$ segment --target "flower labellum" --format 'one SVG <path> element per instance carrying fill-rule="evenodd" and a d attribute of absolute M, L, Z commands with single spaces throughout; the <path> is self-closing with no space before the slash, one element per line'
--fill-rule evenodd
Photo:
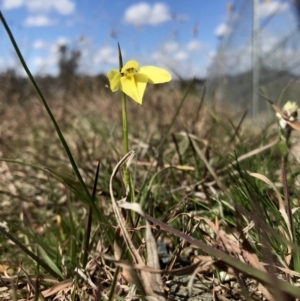
<path fill-rule="evenodd" d="M 279 123 L 282 129 L 284 129 L 287 127 L 288 123 L 287 121 L 292 121 L 290 122 L 299 121 L 300 114 L 299 109 L 299 108 L 296 102 L 289 101 L 288 100 L 284 106 L 283 105 L 282 111 L 286 116 L 286 120 L 282 117 L 280 113 L 276 113 L 277 118 L 279 118 Z"/>
<path fill-rule="evenodd" d="M 107 75 L 110 83 L 110 89 L 114 92 L 119 89 L 121 90 L 135 101 L 141 105 L 143 97 L 147 84 L 147 83 L 154 84 L 158 84 L 162 83 L 169 82 L 172 78 L 171 74 L 165 69 L 153 66 L 146 66 L 140 67 L 137 61 L 133 60 L 129 60 L 123 67 L 121 71 L 114 69 L 110 71 Z"/>

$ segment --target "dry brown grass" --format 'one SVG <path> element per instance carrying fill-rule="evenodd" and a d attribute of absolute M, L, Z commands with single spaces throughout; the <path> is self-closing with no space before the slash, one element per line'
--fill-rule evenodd
<path fill-rule="evenodd" d="M 188 153 L 185 165 L 181 165 L 178 152 L 170 135 L 161 151 L 157 148 L 183 97 L 183 91 L 173 90 L 169 87 L 163 90 L 149 87 L 142 107 L 131 101 L 128 102 L 131 147 L 139 152 L 138 161 L 149 164 L 154 158 L 158 163 L 152 174 L 168 164 L 178 165 L 182 168 L 175 171 L 169 170 L 151 187 L 151 194 L 147 208 L 150 214 L 161 217 L 166 223 L 176 223 L 182 230 L 186 228 L 185 221 L 189 221 L 189 232 L 180 238 L 180 243 L 183 247 L 182 252 L 189 247 L 182 241 L 197 229 L 196 224 L 201 220 L 203 231 L 208 231 L 205 240 L 207 245 L 214 245 L 226 252 L 229 236 L 224 231 L 226 224 L 222 205 L 216 200 L 225 193 L 228 174 L 224 173 L 228 157 L 235 149 L 242 155 L 244 150 L 254 145 L 254 149 L 261 145 L 262 138 L 268 140 L 273 134 L 252 136 L 252 128 L 236 128 L 242 116 L 242 112 L 235 112 L 226 106 L 215 107 L 206 103 L 198 110 L 201 99 L 200 95 L 192 94 L 188 96 L 171 131 L 178 143 L 179 151 Z M 47 101 L 67 141 L 88 186 L 91 192 L 97 162 L 100 157 L 101 165 L 97 201 L 107 216 L 111 214 L 110 200 L 108 188 L 111 171 L 119 159 L 112 146 L 122 154 L 121 112 L 119 95 L 105 90 L 93 95 L 81 93 L 71 97 L 60 95 L 54 95 Z M 41 169 L 37 170 L 29 166 L 2 161 L 0 165 L 1 178 L 0 183 L 0 217 L 7 221 L 10 231 L 23 241 L 25 236 L 19 228 L 29 229 L 35 235 L 46 237 L 49 231 L 58 236 L 61 230 L 67 226 L 64 217 L 68 217 L 67 202 L 69 195 L 72 200 L 72 206 L 79 227 L 83 227 L 83 220 L 86 215 L 85 207 L 70 194 L 66 185 L 55 180 Z M 2 157 L 37 165 L 58 174 L 63 173 L 72 178 L 72 172 L 66 156 L 54 129 L 39 100 L 33 97 L 23 104 L 6 104 L 2 105 L 1 140 L 0 152 Z M 6 248 L 1 261 L 9 266 L 18 266 L 24 260 L 24 270 L 32 270 L 31 263 L 25 260 L 25 256 L 14 247 L 9 248 L 10 244 L 0 240 L 0 245 Z M 137 164 L 136 179 L 136 195 L 140 192 L 143 180 L 149 165 Z M 107 274 L 101 274 L 101 281 L 111 283 L 112 279 L 107 276 L 113 273 L 111 263 L 103 257 L 101 262 L 107 264 L 101 267 Z M 76 287 L 72 282 L 61 282 L 53 286 L 60 294 L 63 287 L 70 291 Z M 193 212 L 194 203 L 211 209 L 199 211 L 210 217 L 202 219 Z M 202 270 L 198 269 L 198 273 L 206 273 L 208 268 L 210 274 L 216 270 L 213 258 L 208 257 L 209 266 Z M 167 232 L 172 228 L 166 228 L 161 236 L 169 240 L 171 232 Z M 108 255 L 113 251 L 100 240 L 100 250 L 107 247 Z M 221 297 L 227 295 L 221 282 L 217 284 L 222 290 Z M 235 252 L 244 252 L 235 240 Z M 163 226 L 159 220 L 152 219 L 153 225 Z M 213 234 L 203 223 L 216 228 Z M 85 294 L 88 286 L 82 285 L 81 292 Z M 186 134 L 194 134 L 192 140 L 187 139 Z M 116 186 L 122 191 L 121 183 L 116 182 Z M 193 266 L 189 273 L 193 273 L 198 266 Z M 218 215 L 214 223 L 209 218 Z M 140 232 L 143 227 L 138 227 L 133 231 Z M 180 251 L 173 255 L 175 259 L 180 255 Z M 96 259 L 96 248 L 91 254 Z M 209 284 L 213 283 L 213 278 L 209 278 Z M 45 295 L 52 292 L 45 289 Z M 217 237 L 224 233 L 222 240 Z M 249 153 L 248 158 L 256 155 Z M 241 296 L 240 290 L 235 296 Z M 263 270 L 261 261 L 259 269 Z M 97 265 L 95 273 L 99 272 Z M 197 168 L 201 171 L 198 175 Z"/>

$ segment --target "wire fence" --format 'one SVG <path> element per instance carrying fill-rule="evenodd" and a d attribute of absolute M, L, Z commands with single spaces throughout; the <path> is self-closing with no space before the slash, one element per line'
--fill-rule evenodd
<path fill-rule="evenodd" d="M 206 100 L 215 103 L 227 104 L 237 109 L 247 109 L 250 114 L 257 115 L 267 109 L 267 102 L 261 95 L 274 101 L 283 103 L 288 100 L 298 101 L 300 94 L 300 19 L 299 0 L 293 0 L 251 0 L 236 0 L 228 14 L 228 19 L 226 24 L 227 34 L 220 39 L 219 48 L 209 69 L 206 85 Z"/>

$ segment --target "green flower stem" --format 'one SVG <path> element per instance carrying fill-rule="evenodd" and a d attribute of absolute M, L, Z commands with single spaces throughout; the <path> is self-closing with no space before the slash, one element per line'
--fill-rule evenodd
<path fill-rule="evenodd" d="M 123 140 L 124 154 L 126 154 L 129 152 L 128 131 L 127 109 L 126 106 L 126 97 L 125 93 L 122 92 L 121 94 L 122 102 L 122 114 L 123 134 Z M 126 165 L 125 164 L 123 169 L 124 175 L 124 180 L 126 190 L 129 187 L 130 183 L 130 176 L 129 171 Z"/>
<path fill-rule="evenodd" d="M 126 101 L 126 97 L 125 93 L 122 92 L 122 112 L 123 130 L 124 148 L 124 154 L 127 154 L 129 151 L 128 134 L 128 125 L 127 114 Z"/>
<path fill-rule="evenodd" d="M 129 152 L 129 148 L 128 129 L 127 108 L 126 107 L 126 96 L 122 91 L 122 116 L 123 130 L 123 134 L 124 154 L 125 154 Z M 133 202 L 135 198 L 134 193 L 134 187 L 132 179 L 129 171 L 126 165 L 125 164 L 123 168 L 125 189 L 129 189 L 129 193 L 130 201 Z"/>
<path fill-rule="evenodd" d="M 129 151 L 128 127 L 127 111 L 126 102 L 126 94 L 122 92 L 121 91 L 122 107 L 122 115 L 123 135 L 123 140 L 124 154 L 127 154 Z M 125 190 L 129 189 L 129 193 L 130 201 L 133 202 L 135 198 L 134 193 L 134 188 L 130 173 L 126 165 L 124 165 L 123 170 L 123 179 L 125 186 Z M 119 61 L 119 65 L 120 73 L 123 67 L 123 63 L 120 45 L 118 44 Z"/>

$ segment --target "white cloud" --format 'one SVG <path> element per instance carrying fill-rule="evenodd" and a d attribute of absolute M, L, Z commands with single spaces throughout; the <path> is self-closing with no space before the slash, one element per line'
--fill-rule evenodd
<path fill-rule="evenodd" d="M 172 41 L 170 42 L 166 42 L 164 45 L 163 43 L 162 50 L 169 53 L 172 52 L 177 51 L 180 47 L 180 45 L 176 42 Z"/>
<path fill-rule="evenodd" d="M 292 49 L 290 44 L 283 47 L 276 46 L 282 37 L 265 29 L 259 33 L 259 48 L 260 60 L 263 66 L 273 70 L 283 68 L 288 61 L 292 67 L 294 61 L 299 58 L 299 49 Z M 218 76 L 221 76 L 227 74 L 235 75 L 241 73 L 246 72 L 252 69 L 252 46 L 251 42 L 246 44 L 242 44 L 235 48 L 225 48 L 219 52 L 210 54 L 210 57 L 213 62 L 213 66 L 218 66 Z M 297 65 L 296 61 L 294 65 Z"/>
<path fill-rule="evenodd" d="M 62 37 L 58 37 L 55 42 L 54 42 L 50 45 L 48 45 L 50 55 L 55 57 L 58 58 L 60 46 L 67 45 L 70 43 L 69 39 L 61 36 Z"/>
<path fill-rule="evenodd" d="M 188 59 L 188 55 L 185 51 L 181 50 L 179 51 L 178 52 L 174 54 L 174 59 L 180 61 L 186 60 Z"/>
<path fill-rule="evenodd" d="M 60 57 L 59 46 L 69 44 L 70 42 L 68 38 L 62 36 L 57 38 L 54 42 L 48 42 L 40 40 L 36 40 L 33 44 L 34 49 L 39 49 L 43 48 L 48 50 L 48 54 L 45 56 L 37 56 L 32 59 L 32 63 L 36 68 L 36 72 L 39 74 L 57 74 L 58 70 L 57 67 L 57 63 Z"/>
<path fill-rule="evenodd" d="M 227 25 L 228 24 L 222 23 L 215 29 L 214 34 L 219 38 L 221 38 L 228 35 L 232 32 L 232 28 Z"/>
<path fill-rule="evenodd" d="M 94 57 L 94 63 L 97 64 L 104 63 L 109 64 L 113 64 L 117 65 L 118 63 L 118 55 L 116 49 L 106 45 L 97 52 Z M 124 53 L 121 54 L 124 56 Z"/>
<path fill-rule="evenodd" d="M 5 63 L 4 59 L 0 57 L 0 66 L 2 66 L 0 67 L 0 71 L 4 71 L 5 69 L 3 67 L 4 67 Z M 3 69 L 2 69 L 3 68 Z"/>
<path fill-rule="evenodd" d="M 258 37 L 259 39 L 259 46 L 262 52 L 263 53 L 271 51 L 276 45 L 280 40 L 282 37 L 272 34 L 270 31 L 266 30 L 265 30 L 261 32 L 260 33 Z"/>
<path fill-rule="evenodd" d="M 25 5 L 26 5 L 29 10 L 35 12 L 48 12 L 52 10 L 64 15 L 72 14 L 75 10 L 75 3 L 70 0 L 49 0 L 45 1 L 37 0 L 27 0 Z"/>
<path fill-rule="evenodd" d="M 276 14 L 286 11 L 289 7 L 289 4 L 285 2 L 275 1 L 270 1 L 268 2 L 261 2 L 258 7 L 258 14 L 259 18 L 265 18 L 270 16 Z"/>
<path fill-rule="evenodd" d="M 158 51 L 157 51 L 152 54 L 153 64 L 159 66 L 164 67 L 170 71 L 176 70 L 176 74 L 178 72 L 180 76 L 186 79 L 189 79 L 195 76 L 200 78 L 205 77 L 208 63 L 209 63 L 209 59 L 205 56 L 197 59 L 196 63 L 188 53 L 182 50 L 180 50 L 172 55 Z M 176 77 L 175 73 L 173 77 Z M 149 58 L 146 59 L 149 61 Z"/>
<path fill-rule="evenodd" d="M 149 25 L 157 25 L 165 22 L 171 20 L 171 14 L 169 8 L 165 4 L 161 3 L 156 3 L 151 6 L 151 5 L 145 2 L 141 2 L 131 6 L 125 11 L 124 18 L 125 22 L 136 25 L 148 24 Z"/>
<path fill-rule="evenodd" d="M 208 53 L 212 62 L 212 66 L 219 66 L 215 71 L 218 70 L 218 77 L 227 74 L 235 75 L 241 73 L 246 72 L 252 69 L 252 43 L 242 44 L 233 48 L 225 48 L 221 51 L 216 53 Z M 299 57 L 297 51 L 291 49 L 289 44 L 283 47 L 276 46 L 282 37 L 275 34 L 265 29 L 260 32 L 258 37 L 259 41 L 259 48 L 260 60 L 264 67 L 269 67 L 273 70 L 281 68 L 287 61 L 293 62 L 292 54 L 290 57 L 289 55 L 292 51 L 295 56 L 294 60 Z"/>
<path fill-rule="evenodd" d="M 34 57 L 33 63 L 36 67 L 40 68 L 44 68 L 46 67 L 48 68 L 53 66 L 57 64 L 57 58 L 55 57 L 41 58 L 43 57 L 36 57 L 35 59 Z"/>
<path fill-rule="evenodd" d="M 70 43 L 69 39 L 66 37 L 58 37 L 56 41 L 56 45 L 59 46 L 61 46 L 66 45 Z"/>
<path fill-rule="evenodd" d="M 54 11 L 60 14 L 65 15 L 72 14 L 75 10 L 76 3 L 71 0 L 48 0 L 44 1 L 40 0 L 4 0 L 3 3 L 3 9 L 15 9 L 24 6 L 31 12 L 38 13 L 47 13 L 51 11 Z"/>
<path fill-rule="evenodd" d="M 191 40 L 187 45 L 186 47 L 188 51 L 198 51 L 203 49 L 204 47 L 204 45 L 197 40 Z"/>
<path fill-rule="evenodd" d="M 210 61 L 214 60 L 217 54 L 216 50 L 211 50 L 208 52 L 208 56 L 209 60 L 212 60 Z"/>
<path fill-rule="evenodd" d="M 160 63 L 162 62 L 164 58 L 164 54 L 160 51 L 155 51 L 154 53 L 153 51 L 151 58 L 152 56 L 152 59 Z"/>
<path fill-rule="evenodd" d="M 174 62 L 177 61 L 183 61 L 188 59 L 189 57 L 187 53 L 183 50 L 179 50 L 175 52 L 174 51 L 172 56 L 168 53 L 164 52 L 160 50 L 161 51 L 155 51 L 152 55 L 152 59 L 156 61 L 160 64 L 162 64 L 166 66 L 171 65 L 169 66 L 176 66 L 176 64 L 174 65 Z"/>
<path fill-rule="evenodd" d="M 21 7 L 23 4 L 24 6 L 24 0 L 3 0 L 2 8 L 7 10 L 14 9 Z"/>
<path fill-rule="evenodd" d="M 51 52 L 49 53 L 57 53 L 59 49 L 60 46 L 64 45 L 68 45 L 70 42 L 70 40 L 66 37 L 60 36 L 62 37 L 58 37 L 55 42 L 51 43 L 42 40 L 38 40 L 34 41 L 32 47 L 35 49 L 47 49 Z"/>
<path fill-rule="evenodd" d="M 47 43 L 45 43 L 45 42 L 41 40 L 37 40 L 33 42 L 33 48 L 36 49 L 42 49 L 47 47 Z"/>
<path fill-rule="evenodd" d="M 50 74 L 55 76 L 58 75 L 57 61 L 57 57 L 51 55 L 47 57 L 35 57 L 31 60 L 32 70 L 36 70 L 33 72 L 36 74 L 42 75 L 46 75 Z"/>
<path fill-rule="evenodd" d="M 29 16 L 25 19 L 24 24 L 25 26 L 32 27 L 36 27 L 47 26 L 54 25 L 55 23 L 55 21 L 51 20 L 51 19 L 44 15 L 37 15 L 33 16 Z"/>
<path fill-rule="evenodd" d="M 4 54 L 4 55 L 1 56 L 0 61 L 0 71 L 5 71 L 9 69 L 13 69 L 17 71 L 18 75 L 19 74 L 19 70 L 24 68 L 20 68 L 20 64 L 18 60 L 16 60 L 14 56 Z"/>

